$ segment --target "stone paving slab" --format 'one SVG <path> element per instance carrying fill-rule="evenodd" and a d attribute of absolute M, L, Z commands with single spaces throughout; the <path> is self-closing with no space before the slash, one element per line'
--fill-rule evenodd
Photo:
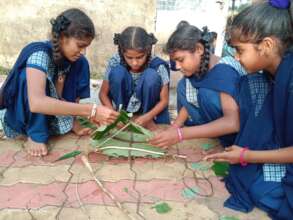
<path fill-rule="evenodd" d="M 212 152 L 220 150 L 218 141 L 209 139 L 200 139 L 191 141 L 186 141 L 170 149 L 170 154 L 180 154 L 188 156 L 186 161 L 170 157 L 158 159 L 136 158 L 130 167 L 129 159 L 119 158 L 110 158 L 104 155 L 93 153 L 89 153 L 89 160 L 95 172 L 96 176 L 104 185 L 128 211 L 138 219 L 143 219 L 136 213 L 137 209 L 144 215 L 144 219 L 158 220 L 171 219 L 177 220 L 196 219 L 216 220 L 225 215 L 236 217 L 240 220 L 265 220 L 269 219 L 264 213 L 257 209 L 248 214 L 239 213 L 223 207 L 223 202 L 229 195 L 224 186 L 223 182 L 207 169 L 211 164 L 199 161 L 207 152 L 202 150 L 202 146 L 213 146 Z M 88 137 L 79 138 L 72 134 L 61 137 L 55 137 L 50 140 L 50 154 L 42 158 L 29 157 L 22 149 L 23 140 L 14 141 L 5 139 L 0 140 L 0 220 L 23 220 L 30 219 L 37 220 L 60 219 L 65 220 L 70 219 L 112 219 L 129 219 L 114 204 L 112 200 L 99 188 L 83 164 L 79 156 L 64 161 L 54 162 L 58 157 L 73 150 L 81 150 L 87 152 L 91 149 Z M 160 214 L 152 207 L 161 202 L 166 202 L 173 209 L 168 213 Z M 191 197 L 184 193 L 189 187 L 201 194 L 207 194 L 211 191 L 210 182 L 214 191 L 213 197 L 206 197 L 195 194 Z M 203 171 L 192 168 L 199 163 L 204 167 Z M 193 178 L 193 172 L 197 175 L 198 181 Z M 187 164 L 190 169 L 185 169 Z M 205 179 L 200 178 L 209 178 L 209 182 Z"/>

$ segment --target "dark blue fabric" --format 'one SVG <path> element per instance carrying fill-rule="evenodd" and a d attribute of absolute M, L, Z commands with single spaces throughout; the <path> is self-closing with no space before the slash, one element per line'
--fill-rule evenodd
<path fill-rule="evenodd" d="M 249 80 L 257 80 L 257 77 L 266 77 L 266 74 L 258 75 L 245 76 L 241 82 L 239 97 L 239 101 L 241 125 L 240 131 L 235 142 L 239 146 L 246 146 L 253 150 L 265 150 L 283 147 L 293 146 L 293 89 L 293 54 L 288 52 L 284 57 L 277 70 L 275 84 L 272 84 L 267 76 L 267 83 L 271 85 L 271 89 L 266 97 L 260 112 L 256 117 L 255 112 L 255 108 L 256 104 L 252 102 L 249 85 Z M 251 187 L 259 178 L 262 174 L 262 164 L 251 164 L 245 167 L 237 165 L 230 166 L 229 176 L 225 179 L 227 188 L 232 196 L 225 202 L 225 206 L 247 212 L 251 211 L 255 205 L 267 212 L 272 219 L 281 220 L 286 220 L 293 219 L 293 165 L 289 163 L 286 167 L 286 176 L 283 178 L 281 187 L 277 187 L 269 193 L 270 183 L 264 182 L 253 192 L 259 191 L 258 194 L 267 190 L 267 194 L 271 199 L 275 197 L 274 202 L 270 201 L 271 205 L 269 209 L 255 202 L 256 195 L 252 194 Z M 272 207 L 273 202 L 278 209 Z M 282 198 L 279 195 L 285 194 Z"/>
<path fill-rule="evenodd" d="M 240 87 L 238 103 L 240 111 L 240 130 L 236 138 L 235 143 L 236 144 L 243 147 L 247 147 L 252 150 L 265 150 L 264 146 L 268 149 L 272 149 L 278 146 L 275 136 L 275 132 L 272 120 L 272 110 L 271 106 L 272 96 L 272 90 L 269 91 L 258 115 L 255 114 L 256 103 L 253 102 L 250 92 L 250 83 L 260 78 L 264 79 L 264 83 L 270 83 L 269 79 L 264 74 L 255 74 L 242 77 Z M 250 164 L 245 167 L 238 165 L 230 165 L 229 175 L 225 180 L 227 188 L 231 195 L 231 197 L 225 202 L 225 206 L 234 209 L 245 212 L 248 212 L 252 210 L 254 206 L 253 201 L 249 192 L 251 186 L 262 172 L 262 164 Z"/>
<path fill-rule="evenodd" d="M 48 120 L 46 115 L 37 113 L 32 113 L 29 107 L 27 89 L 26 72 L 24 67 L 20 74 L 19 73 L 17 86 L 18 90 L 15 96 L 15 101 L 13 105 L 9 105 L 6 110 L 4 119 L 6 124 L 15 131 L 21 134 L 23 134 L 29 137 L 34 141 L 40 143 L 47 143 L 49 136 Z M 49 89 L 47 86 L 46 90 L 46 94 L 49 95 Z"/>
<path fill-rule="evenodd" d="M 121 103 L 124 110 L 126 110 L 130 99 L 134 91 L 136 93 L 136 97 L 139 99 L 142 104 L 139 113 L 146 113 L 152 109 L 160 100 L 160 94 L 162 86 L 162 82 L 161 78 L 157 72 L 157 70 L 160 65 L 164 65 L 169 72 L 169 68 L 166 62 L 159 58 L 154 58 L 150 63 L 148 68 L 144 70 L 141 76 L 138 81 L 136 89 L 131 75 L 127 69 L 122 65 L 118 65 L 111 69 L 109 76 L 110 92 L 110 97 L 118 108 Z M 169 110 L 168 112 L 168 105 L 161 113 L 157 115 L 154 121 L 157 123 L 168 124 L 170 123 Z"/>
<path fill-rule="evenodd" d="M 190 81 L 193 87 L 198 89 L 198 95 L 197 93 L 199 107 L 198 108 L 187 101 L 186 96 L 186 87 L 185 83 L 186 79 L 185 77 L 178 83 L 177 90 L 177 106 L 178 112 L 183 105 L 187 110 L 192 120 L 187 120 L 186 125 L 188 126 L 204 124 L 215 120 L 223 116 L 220 98 L 220 92 L 224 92 L 230 95 L 235 99 L 238 83 L 239 83 L 240 75 L 235 69 L 230 66 L 226 64 L 218 64 L 208 72 L 203 78 L 199 79 L 195 77 L 189 78 Z M 223 146 L 229 146 L 233 144 L 235 138 L 235 134 L 220 136 L 219 138 Z"/>
<path fill-rule="evenodd" d="M 17 95 L 18 87 L 19 75 L 22 69 L 26 66 L 26 62 L 30 55 L 35 52 L 38 51 L 47 51 L 51 50 L 49 44 L 44 42 L 35 42 L 26 46 L 21 52 L 16 62 L 7 77 L 1 88 L 1 98 L 0 109 L 2 109 L 14 104 L 16 93 Z"/>
<path fill-rule="evenodd" d="M 191 77 L 189 78 L 191 83 L 194 88 L 205 88 L 217 91 L 226 93 L 230 95 L 234 98 L 237 93 L 237 86 L 239 82 L 240 76 L 239 72 L 232 67 L 226 64 L 216 64 L 212 69 L 208 71 L 206 75 L 202 78 Z"/>
<path fill-rule="evenodd" d="M 41 114 L 30 112 L 28 101 L 26 73 L 26 62 L 32 53 L 39 51 L 46 51 L 51 57 L 51 46 L 49 42 L 36 42 L 30 44 L 23 49 L 7 79 L 5 86 L 3 88 L 4 102 L 3 107 L 7 108 L 5 115 L 5 121 L 9 127 L 22 134 L 24 134 L 30 137 L 37 142 L 43 143 L 47 142 L 49 136 L 48 125 L 48 116 Z M 63 92 L 63 98 L 68 101 L 73 102 L 78 98 L 86 98 L 90 96 L 89 77 L 89 67 L 86 58 L 82 57 L 70 65 L 71 67 L 69 72 L 66 76 Z M 47 82 L 46 87 L 46 94 L 49 95 L 49 87 Z"/>
<path fill-rule="evenodd" d="M 278 68 L 276 76 L 276 81 L 274 95 L 274 101 L 273 105 L 274 109 L 274 118 L 276 127 L 277 137 L 280 142 L 282 147 L 293 146 L 293 53 L 286 53 L 281 63 Z M 288 164 L 286 168 L 286 175 L 282 181 L 282 185 L 285 193 L 285 197 L 281 205 L 279 212 L 272 215 L 276 219 L 293 219 L 293 164 Z"/>

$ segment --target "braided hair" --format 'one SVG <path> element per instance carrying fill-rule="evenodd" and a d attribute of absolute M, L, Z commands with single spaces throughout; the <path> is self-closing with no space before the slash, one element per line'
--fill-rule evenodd
<path fill-rule="evenodd" d="M 58 66 L 62 65 L 64 58 L 60 46 L 60 39 L 61 35 L 68 37 L 73 37 L 78 39 L 95 38 L 95 30 L 94 25 L 90 18 L 82 11 L 76 8 L 72 8 L 67 10 L 63 12 L 54 19 L 51 19 L 50 22 L 52 26 L 51 34 L 51 38 L 53 54 L 53 59 L 54 63 Z"/>
<path fill-rule="evenodd" d="M 209 68 L 210 54 L 209 31 L 205 26 L 202 31 L 198 28 L 192 25 L 185 21 L 181 21 L 177 26 L 176 30 L 172 33 L 167 42 L 166 47 L 165 49 L 168 54 L 171 54 L 179 50 L 184 50 L 188 51 L 193 52 L 196 50 L 196 46 L 197 42 L 202 44 L 204 48 L 204 52 L 201 58 L 200 66 L 199 77 L 201 77 L 207 72 Z"/>
<path fill-rule="evenodd" d="M 157 40 L 153 34 L 152 33 L 148 34 L 145 29 L 142 28 L 137 26 L 130 26 L 121 32 L 123 33 L 118 33 L 114 34 L 114 39 L 113 37 L 114 44 L 118 46 L 118 52 L 121 60 L 121 64 L 125 66 L 129 71 L 130 67 L 125 60 L 124 55 L 123 55 L 126 50 L 131 50 L 129 49 L 135 50 L 141 52 L 147 53 L 147 58 L 145 63 L 141 69 L 145 69 L 148 65 L 151 59 L 151 57 L 152 45 L 156 44 Z"/>

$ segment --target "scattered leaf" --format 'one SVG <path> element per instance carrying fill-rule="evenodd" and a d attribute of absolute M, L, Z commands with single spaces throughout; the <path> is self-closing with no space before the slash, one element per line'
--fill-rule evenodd
<path fill-rule="evenodd" d="M 191 168 L 195 170 L 199 170 L 205 172 L 203 171 L 208 171 L 209 170 L 209 166 L 207 164 L 199 163 L 192 163 L 191 166 Z"/>
<path fill-rule="evenodd" d="M 201 147 L 202 149 L 207 151 L 208 150 L 209 150 L 214 147 L 214 145 L 210 143 L 205 143 L 201 145 Z"/>
<path fill-rule="evenodd" d="M 55 161 L 56 162 L 62 160 L 71 158 L 76 156 L 80 154 L 82 152 L 80 151 L 74 150 L 76 151 L 73 151 L 62 156 Z"/>
<path fill-rule="evenodd" d="M 198 189 L 195 187 L 191 187 L 193 188 L 184 188 L 182 191 L 182 196 L 187 199 L 191 199 L 195 198 L 198 192 Z"/>
<path fill-rule="evenodd" d="M 239 218 L 232 216 L 223 216 L 219 218 L 221 219 L 219 220 L 239 220 Z"/>
<path fill-rule="evenodd" d="M 229 171 L 229 163 L 227 162 L 215 162 L 217 161 L 213 162 L 213 164 L 211 168 L 214 172 L 216 176 L 219 176 L 224 177 L 228 175 Z"/>
<path fill-rule="evenodd" d="M 170 206 L 165 202 L 161 203 L 160 203 L 152 207 L 153 209 L 154 207 L 157 213 L 162 214 L 169 212 L 172 210 Z"/>

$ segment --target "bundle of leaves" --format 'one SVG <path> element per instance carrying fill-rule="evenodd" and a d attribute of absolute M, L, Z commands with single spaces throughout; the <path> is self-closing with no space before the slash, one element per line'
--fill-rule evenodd
<path fill-rule="evenodd" d="M 126 112 L 122 110 L 119 115 L 115 122 L 107 126 L 102 126 L 98 127 L 85 118 L 78 118 L 78 119 L 82 127 L 88 127 L 94 130 L 94 131 L 91 137 L 91 144 L 93 147 L 93 151 L 100 152 L 108 156 L 115 157 L 143 157 L 158 158 L 163 156 L 167 153 L 163 149 L 150 145 L 147 141 L 154 136 L 152 132 L 135 123 L 131 120 L 132 114 Z M 83 153 L 80 151 L 74 151 L 60 157 L 57 161 L 77 156 L 78 154 Z"/>

